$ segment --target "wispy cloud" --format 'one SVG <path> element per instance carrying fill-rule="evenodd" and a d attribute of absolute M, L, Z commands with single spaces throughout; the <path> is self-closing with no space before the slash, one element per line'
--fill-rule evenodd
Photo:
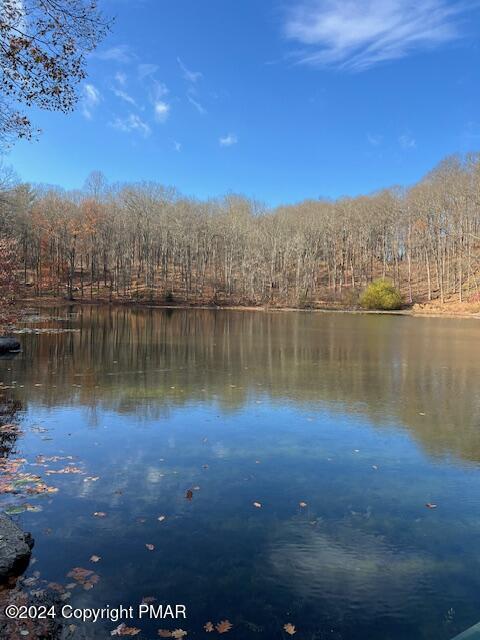
<path fill-rule="evenodd" d="M 367 135 L 367 139 L 370 145 L 374 147 L 377 147 L 381 145 L 383 141 L 383 137 L 381 135 L 369 133 Z"/>
<path fill-rule="evenodd" d="M 143 64 L 139 64 L 137 70 L 139 79 L 141 80 L 147 77 L 154 75 L 158 70 L 158 66 L 154 64 L 144 63 Z"/>
<path fill-rule="evenodd" d="M 95 53 L 96 57 L 101 58 L 99 59 L 110 61 L 114 61 L 118 63 L 126 64 L 132 62 L 136 56 L 128 45 L 120 44 L 103 50 Z"/>
<path fill-rule="evenodd" d="M 124 86 L 126 85 L 127 81 L 127 77 L 125 73 L 121 72 L 117 72 L 115 75 L 115 80 L 119 85 Z"/>
<path fill-rule="evenodd" d="M 184 77 L 189 83 L 195 84 L 198 80 L 202 78 L 202 73 L 189 70 L 178 56 L 177 61 L 182 71 Z"/>
<path fill-rule="evenodd" d="M 299 0 L 294 8 L 289 11 L 285 27 L 287 37 L 300 43 L 305 48 L 297 54 L 299 62 L 322 66 L 331 66 L 358 71 L 362 71 L 382 62 L 404 57 L 416 51 L 434 48 L 460 37 L 459 18 L 472 5 L 463 0 L 366 0 Z"/>
<path fill-rule="evenodd" d="M 133 106 L 137 106 L 137 104 L 133 97 L 124 90 L 122 89 L 113 88 L 113 93 L 118 97 L 124 101 L 132 105 Z"/>
<path fill-rule="evenodd" d="M 207 111 L 201 104 L 190 95 L 186 95 L 188 100 L 195 108 L 201 115 L 206 115 Z"/>
<path fill-rule="evenodd" d="M 81 105 L 82 113 L 86 119 L 91 119 L 93 114 L 94 109 L 97 107 L 101 100 L 101 96 L 98 90 L 93 84 L 87 83 L 83 88 L 83 93 Z"/>
<path fill-rule="evenodd" d="M 223 137 L 219 137 L 219 142 L 220 146 L 228 147 L 234 145 L 238 143 L 238 139 L 236 135 L 232 133 L 231 133 Z"/>
<path fill-rule="evenodd" d="M 173 142 L 174 148 L 174 149 L 176 152 L 180 152 L 182 148 L 182 144 L 180 142 L 176 141 Z"/>
<path fill-rule="evenodd" d="M 166 122 L 170 113 L 170 105 L 163 101 L 157 101 L 154 106 L 155 119 L 159 122 L 162 123 Z"/>
<path fill-rule="evenodd" d="M 150 126 L 145 122 L 136 114 L 131 114 L 125 118 L 117 118 L 109 124 L 113 127 L 123 132 L 129 133 L 136 132 L 141 134 L 142 136 L 147 137 L 150 135 L 151 131 Z"/>
<path fill-rule="evenodd" d="M 407 150 L 416 148 L 417 144 L 415 138 L 412 137 L 409 133 L 405 133 L 399 137 L 398 141 L 402 149 Z"/>

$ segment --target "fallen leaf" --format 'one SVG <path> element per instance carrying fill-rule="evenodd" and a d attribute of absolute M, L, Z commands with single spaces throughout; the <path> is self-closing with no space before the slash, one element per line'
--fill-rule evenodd
<path fill-rule="evenodd" d="M 158 635 L 165 638 L 168 637 L 172 637 L 172 632 L 169 630 L 163 629 L 159 629 L 158 631 Z"/>
<path fill-rule="evenodd" d="M 140 633 L 140 629 L 133 627 L 127 627 L 123 622 L 111 632 L 110 636 L 135 636 Z"/>
<path fill-rule="evenodd" d="M 146 548 L 150 551 L 154 551 L 155 547 L 153 544 L 147 544 L 149 543 L 145 544 Z"/>
<path fill-rule="evenodd" d="M 299 501 L 299 505 L 302 509 L 303 508 L 307 507 L 307 503 L 303 501 L 301 501 L 300 503 Z"/>
<path fill-rule="evenodd" d="M 151 596 L 147 596 L 147 597 L 142 598 L 142 604 L 149 604 L 153 603 L 157 601 L 157 598 Z"/>
<path fill-rule="evenodd" d="M 193 496 L 193 491 L 190 489 L 188 489 L 185 496 L 187 500 L 192 500 Z"/>
<path fill-rule="evenodd" d="M 160 521 L 161 522 L 165 520 L 166 518 L 166 516 L 164 515 L 162 515 L 157 518 L 159 522 Z"/>
<path fill-rule="evenodd" d="M 175 629 L 171 634 L 172 637 L 177 639 L 181 639 L 183 637 L 187 635 L 187 632 L 181 629 Z"/>
<path fill-rule="evenodd" d="M 286 623 L 283 628 L 287 634 L 292 635 L 296 634 L 296 630 L 295 626 L 290 623 Z"/>
<path fill-rule="evenodd" d="M 437 508 L 437 504 L 431 503 L 426 503 L 426 505 L 425 506 L 430 509 L 435 509 Z"/>
<path fill-rule="evenodd" d="M 263 505 L 259 502 L 253 502 L 253 506 L 257 508 L 261 508 L 262 506 Z"/>
<path fill-rule="evenodd" d="M 104 512 L 94 512 L 93 515 L 95 517 L 102 518 L 106 517 L 107 514 Z"/>
<path fill-rule="evenodd" d="M 210 621 L 204 625 L 204 630 L 207 632 L 213 632 L 214 630 L 214 626 L 212 622 Z"/>
<path fill-rule="evenodd" d="M 233 626 L 228 619 L 217 623 L 215 627 L 218 633 L 225 633 L 229 631 Z"/>
<path fill-rule="evenodd" d="M 96 563 L 100 561 L 101 557 L 96 555 L 92 555 L 90 558 L 90 561 Z"/>

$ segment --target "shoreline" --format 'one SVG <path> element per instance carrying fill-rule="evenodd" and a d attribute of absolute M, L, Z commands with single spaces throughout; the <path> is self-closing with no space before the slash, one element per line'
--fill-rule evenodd
<path fill-rule="evenodd" d="M 480 320 L 480 311 L 469 312 L 448 310 L 440 311 L 436 308 L 431 309 L 425 308 L 415 309 L 415 307 L 396 310 L 369 310 L 358 308 L 322 306 L 307 308 L 285 306 L 281 307 L 265 305 L 250 305 L 228 304 L 223 305 L 207 304 L 175 303 L 165 304 L 157 302 L 141 302 L 132 300 L 80 299 L 68 300 L 62 297 L 44 297 L 22 298 L 16 302 L 15 307 L 22 314 L 28 306 L 34 306 L 42 308 L 56 306 L 90 306 L 113 307 L 123 307 L 143 309 L 184 310 L 216 310 L 270 312 L 336 313 L 363 315 L 390 315 L 410 317 L 449 318 Z"/>

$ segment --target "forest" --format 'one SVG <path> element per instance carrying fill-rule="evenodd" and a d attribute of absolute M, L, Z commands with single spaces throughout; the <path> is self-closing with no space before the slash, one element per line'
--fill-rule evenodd
<path fill-rule="evenodd" d="M 272 209 L 236 194 L 204 201 L 182 196 L 177 190 L 154 183 L 110 184 L 99 171 L 89 175 L 82 190 L 68 191 L 49 186 L 24 184 L 15 178 L 14 172 L 3 167 L 0 180 L 1 286 L 11 294 L 63 297 L 72 300 L 128 301 L 194 305 L 205 304 L 313 308 L 324 305 L 355 306 L 361 291 L 375 278 L 388 278 L 401 291 L 405 304 L 432 301 L 480 302 L 480 154 L 448 157 L 418 183 L 408 187 L 393 187 L 365 196 L 312 200 Z"/>

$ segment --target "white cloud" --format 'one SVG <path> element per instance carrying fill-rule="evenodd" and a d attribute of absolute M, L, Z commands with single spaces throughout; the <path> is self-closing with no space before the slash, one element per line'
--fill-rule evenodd
<path fill-rule="evenodd" d="M 135 57 L 130 47 L 122 44 L 123 45 L 117 45 L 96 53 L 95 55 L 102 60 L 113 61 L 120 63 L 126 64 L 131 62 Z"/>
<path fill-rule="evenodd" d="M 170 111 L 170 105 L 163 101 L 157 101 L 154 106 L 155 117 L 158 122 L 164 123 L 167 119 L 169 115 Z"/>
<path fill-rule="evenodd" d="M 92 84 L 88 83 L 83 86 L 83 95 L 81 103 L 82 111 L 84 118 L 91 119 L 93 114 L 94 109 L 97 107 L 101 100 L 101 96 L 99 90 Z"/>
<path fill-rule="evenodd" d="M 178 56 L 177 60 L 180 67 L 182 71 L 184 77 L 189 83 L 195 84 L 198 80 L 202 78 L 202 73 L 189 70 Z"/>
<path fill-rule="evenodd" d="M 383 61 L 401 58 L 421 49 L 431 49 L 460 37 L 457 18 L 469 7 L 465 0 L 420 0 L 299 0 L 289 13 L 285 27 L 287 37 L 304 45 L 304 49 L 297 54 L 300 62 L 321 66 L 333 66 L 358 71 L 364 70 Z"/>
<path fill-rule="evenodd" d="M 206 115 L 207 111 L 199 102 L 194 99 L 189 95 L 187 95 L 187 98 L 190 103 L 194 106 L 201 115 Z"/>
<path fill-rule="evenodd" d="M 180 152 L 182 148 L 182 144 L 180 142 L 176 141 L 173 142 L 174 148 L 174 149 L 176 152 Z"/>
<path fill-rule="evenodd" d="M 224 146 L 226 147 L 234 145 L 238 143 L 238 139 L 236 135 L 231 133 L 224 137 L 220 137 L 219 142 L 220 146 Z"/>
<path fill-rule="evenodd" d="M 399 143 L 402 148 L 402 149 L 406 150 L 416 148 L 416 141 L 410 134 L 406 133 L 399 137 Z"/>
<path fill-rule="evenodd" d="M 125 73 L 121 72 L 117 72 L 115 75 L 115 79 L 118 84 L 122 86 L 125 86 L 127 81 L 127 77 Z"/>
<path fill-rule="evenodd" d="M 158 66 L 154 64 L 139 64 L 137 69 L 138 73 L 138 76 L 141 80 L 156 73 L 158 69 Z"/>
<path fill-rule="evenodd" d="M 126 133 L 137 132 L 145 137 L 150 136 L 151 130 L 148 124 L 141 119 L 137 114 L 131 114 L 126 118 L 123 119 L 118 117 L 110 124 L 115 128 Z"/>
<path fill-rule="evenodd" d="M 133 97 L 129 95 L 125 90 L 113 88 L 113 93 L 118 97 L 133 106 L 137 106 L 136 102 Z"/>
<path fill-rule="evenodd" d="M 154 80 L 151 87 L 152 93 L 155 97 L 155 99 L 159 99 L 168 94 L 169 93 L 169 89 L 168 88 L 164 83 Z"/>

